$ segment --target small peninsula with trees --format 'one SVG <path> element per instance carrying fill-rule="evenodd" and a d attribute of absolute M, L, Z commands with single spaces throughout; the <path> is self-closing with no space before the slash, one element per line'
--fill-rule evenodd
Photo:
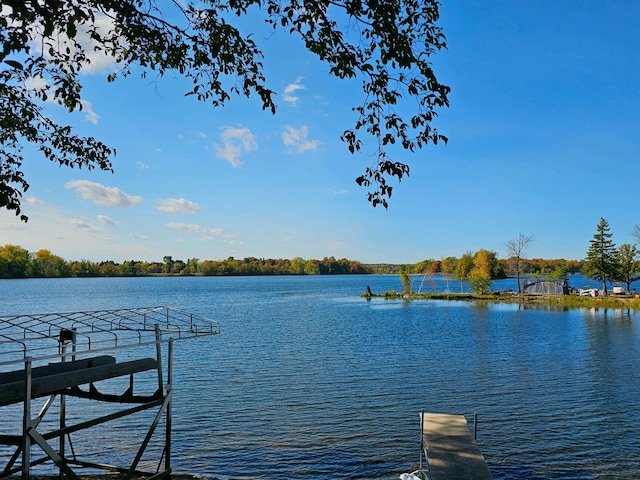
<path fill-rule="evenodd" d="M 640 256 L 635 244 L 623 244 L 618 249 L 612 239 L 613 235 L 606 219 L 601 218 L 587 252 L 585 260 L 573 263 L 571 267 L 559 264 L 553 272 L 542 275 L 530 273 L 531 262 L 524 258 L 524 251 L 533 240 L 534 236 L 526 236 L 520 233 L 517 239 L 507 242 L 507 249 L 510 256 L 506 264 L 517 281 L 517 293 L 512 291 L 489 291 L 492 279 L 502 278 L 504 262 L 497 259 L 494 252 L 481 250 L 472 255 L 470 251 L 456 262 L 455 279 L 468 280 L 471 293 L 453 293 L 448 290 L 444 292 L 437 291 L 433 287 L 431 292 L 413 292 L 412 267 L 406 265 L 400 266 L 398 271 L 402 286 L 402 291 L 388 291 L 381 294 L 373 294 L 368 286 L 362 296 L 366 298 L 381 297 L 388 299 L 401 298 L 407 300 L 422 299 L 495 301 L 523 303 L 537 303 L 541 301 L 547 304 L 556 304 L 562 307 L 640 308 L 640 297 L 631 286 L 633 282 L 640 279 Z M 527 283 L 532 284 L 537 282 L 520 282 L 521 273 L 533 278 L 542 278 L 546 281 L 553 281 L 560 286 L 562 294 L 535 293 L 526 292 L 522 287 Z M 603 295 L 596 289 L 570 289 L 566 276 L 572 273 L 580 273 L 587 278 L 601 282 Z M 640 226 L 637 224 L 632 234 L 640 243 Z M 610 292 L 607 285 L 615 281 L 619 285 Z M 436 274 L 427 270 L 423 274 L 421 285 L 427 276 Z"/>

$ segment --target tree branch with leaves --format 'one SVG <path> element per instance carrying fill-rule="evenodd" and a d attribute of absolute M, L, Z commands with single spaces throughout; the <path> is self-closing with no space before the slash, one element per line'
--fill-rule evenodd
<path fill-rule="evenodd" d="M 351 108 L 358 115 L 353 127 L 345 129 L 341 136 L 351 154 L 364 149 L 363 135 L 374 138 L 376 160 L 355 182 L 367 188 L 370 203 L 387 207 L 393 189 L 388 180 L 409 175 L 409 165 L 392 159 L 389 148 L 397 143 L 410 153 L 429 144 L 448 141 L 431 125 L 439 108 L 449 106 L 449 88 L 438 81 L 429 60 L 447 44 L 439 25 L 439 3 L 434 0 L 241 0 L 172 1 L 160 4 L 154 0 L 2 0 L 0 15 L 0 207 L 13 211 L 25 221 L 27 217 L 21 214 L 21 196 L 30 186 L 23 172 L 23 144 L 34 144 L 48 160 L 66 166 L 110 171 L 116 150 L 92 137 L 78 136 L 70 126 L 58 125 L 45 113 L 44 102 L 51 99 L 71 112 L 83 109 L 81 72 L 90 66 L 95 54 L 105 55 L 116 61 L 119 69 L 106 75 L 111 82 L 131 74 L 135 65 L 143 77 L 154 71 L 159 77 L 171 71 L 192 80 L 192 87 L 184 93 L 216 107 L 229 102 L 231 95 L 258 96 L 264 109 L 275 113 L 274 91 L 269 88 L 263 72 L 263 52 L 250 34 L 243 34 L 239 26 L 242 17 L 262 18 L 273 30 L 282 29 L 303 42 L 306 49 L 328 65 L 329 73 L 338 78 L 360 80 L 363 98 Z M 401 100 L 410 103 L 412 113 L 405 117 L 398 112 Z"/>

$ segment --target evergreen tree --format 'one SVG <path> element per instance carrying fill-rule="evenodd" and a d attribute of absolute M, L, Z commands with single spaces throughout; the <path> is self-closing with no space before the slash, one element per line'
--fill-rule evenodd
<path fill-rule="evenodd" d="M 582 272 L 586 277 L 601 281 L 604 294 L 607 295 L 607 281 L 612 280 L 617 280 L 619 276 L 618 254 L 615 245 L 611 239 L 612 235 L 609 231 L 610 229 L 609 225 L 605 218 L 601 218 L 597 226 L 597 231 L 590 243 L 585 263 Z"/>

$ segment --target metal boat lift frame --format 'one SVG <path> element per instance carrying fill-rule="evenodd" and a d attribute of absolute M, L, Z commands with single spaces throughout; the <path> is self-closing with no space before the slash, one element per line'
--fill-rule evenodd
<path fill-rule="evenodd" d="M 126 480 L 138 474 L 154 479 L 171 475 L 171 438 L 173 386 L 173 341 L 182 339 L 219 334 L 219 323 L 169 307 L 143 308 L 10 316 L 0 318 L 0 408 L 23 403 L 21 434 L 0 434 L 0 445 L 15 447 L 15 451 L 4 466 L 0 465 L 0 478 L 21 473 L 22 480 L 29 480 L 32 467 L 51 460 L 58 468 L 61 478 L 80 480 L 72 466 L 86 467 L 124 473 Z M 153 408 L 158 409 L 131 464 L 125 467 L 82 460 L 73 449 L 70 434 Z M 66 401 L 68 396 L 122 405 L 119 410 L 67 426 Z M 152 473 L 140 471 L 138 466 L 163 416 L 165 420 L 164 443 L 156 471 Z M 151 395 L 135 395 L 134 390 L 134 374 L 157 370 L 157 390 Z M 123 394 L 101 394 L 94 382 L 129 376 L 129 386 Z M 96 355 L 100 353 L 123 353 L 117 351 L 144 346 L 155 349 L 155 358 L 137 358 L 118 362 L 115 355 Z M 57 397 L 59 401 L 58 429 L 42 433 L 38 428 Z M 36 416 L 32 412 L 32 400 L 41 397 L 47 398 Z M 167 344 L 166 383 L 163 375 L 162 344 Z M 38 445 L 43 452 L 43 457 L 32 460 L 31 447 Z M 65 453 L 68 439 L 71 455 Z M 86 391 L 80 385 L 90 385 Z"/>

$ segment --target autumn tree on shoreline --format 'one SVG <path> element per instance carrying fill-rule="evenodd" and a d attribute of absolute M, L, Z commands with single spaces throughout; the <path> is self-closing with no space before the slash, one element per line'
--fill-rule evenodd
<path fill-rule="evenodd" d="M 631 283 L 639 279 L 640 268 L 639 253 L 637 247 L 631 244 L 622 244 L 617 251 L 617 259 L 619 270 L 619 280 L 625 283 L 627 288 L 627 292 L 631 292 Z"/>

